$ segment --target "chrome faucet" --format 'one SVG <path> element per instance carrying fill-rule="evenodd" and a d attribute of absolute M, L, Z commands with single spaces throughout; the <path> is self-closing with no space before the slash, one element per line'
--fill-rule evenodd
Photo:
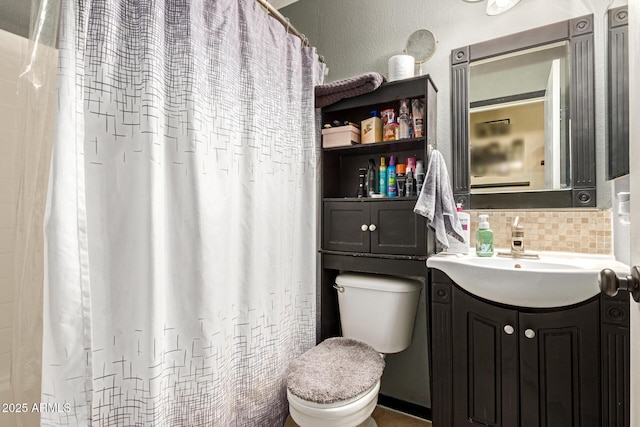
<path fill-rule="evenodd" d="M 516 216 L 511 228 L 511 255 L 516 256 L 522 255 L 525 251 L 524 242 L 524 226 L 519 224 L 519 216 Z"/>
<path fill-rule="evenodd" d="M 538 254 L 525 253 L 524 232 L 524 226 L 519 223 L 519 218 L 520 217 L 516 216 L 512 224 L 511 231 L 511 248 L 510 252 L 498 252 L 497 254 L 498 256 L 518 258 L 524 258 L 539 259 Z"/>

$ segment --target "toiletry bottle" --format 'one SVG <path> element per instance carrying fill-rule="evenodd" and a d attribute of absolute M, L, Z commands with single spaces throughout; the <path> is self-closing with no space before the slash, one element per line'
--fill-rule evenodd
<path fill-rule="evenodd" d="M 385 157 L 381 157 L 380 161 L 379 172 L 379 194 L 386 196 L 387 190 L 387 168 L 385 164 Z"/>
<path fill-rule="evenodd" d="M 406 193 L 406 164 L 400 163 L 396 165 L 396 172 L 397 194 L 400 197 L 404 197 Z"/>
<path fill-rule="evenodd" d="M 370 198 L 375 192 L 376 178 L 375 176 L 376 172 L 376 167 L 374 159 L 369 159 L 368 163 L 367 174 L 367 194 Z"/>
<path fill-rule="evenodd" d="M 420 195 L 424 181 L 425 177 L 424 163 L 422 160 L 418 160 L 416 164 L 416 189 L 417 195 Z"/>
<path fill-rule="evenodd" d="M 410 129 L 409 120 L 409 99 L 400 99 L 400 105 L 398 119 L 399 129 L 399 133 L 398 135 L 399 139 L 409 138 L 409 127 Z"/>
<path fill-rule="evenodd" d="M 488 257 L 493 256 L 494 251 L 493 246 L 493 231 L 489 229 L 488 215 L 480 215 L 480 220 L 479 227 L 476 233 L 476 255 L 483 257 Z"/>
<path fill-rule="evenodd" d="M 414 196 L 415 195 L 414 188 L 414 182 L 413 171 L 411 168 L 407 168 L 406 179 L 406 185 L 405 183 L 406 191 L 406 197 Z"/>
<path fill-rule="evenodd" d="M 359 168 L 359 184 L 357 193 L 357 197 L 360 198 L 365 197 L 366 193 L 366 179 L 367 169 L 365 168 Z"/>
<path fill-rule="evenodd" d="M 464 243 L 460 242 L 456 239 L 448 236 L 449 247 L 447 251 L 451 253 L 462 253 L 466 254 L 469 252 L 470 238 L 470 215 L 467 213 L 462 211 L 462 207 L 461 203 L 457 203 L 456 213 L 460 222 L 462 230 L 462 235 L 466 241 Z"/>
<path fill-rule="evenodd" d="M 394 156 L 390 156 L 389 165 L 387 168 L 387 197 L 397 197 L 398 193 L 397 194 L 396 179 L 396 169 L 395 160 Z"/>
<path fill-rule="evenodd" d="M 383 141 L 392 141 L 396 140 L 396 129 L 397 125 L 395 115 L 395 111 L 392 109 L 386 109 L 381 112 L 383 127 Z"/>

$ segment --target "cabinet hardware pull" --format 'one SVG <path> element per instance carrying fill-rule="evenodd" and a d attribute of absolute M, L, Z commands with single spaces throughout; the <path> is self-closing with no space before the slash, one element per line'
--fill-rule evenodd
<path fill-rule="evenodd" d="M 535 336 L 536 335 L 534 330 L 530 329 L 526 329 L 524 333 L 525 336 L 530 339 L 533 339 Z"/>
<path fill-rule="evenodd" d="M 509 335 L 512 335 L 514 332 L 514 327 L 510 325 L 505 325 L 504 328 L 504 332 Z"/>
<path fill-rule="evenodd" d="M 336 284 L 333 284 L 333 288 L 337 290 L 338 292 L 343 293 L 345 291 L 344 287 Z"/>
<path fill-rule="evenodd" d="M 375 224 L 370 224 L 372 225 L 369 225 L 368 229 L 370 230 L 368 231 L 374 232 L 377 228 Z"/>
<path fill-rule="evenodd" d="M 361 230 L 364 232 L 368 230 L 369 227 L 365 224 L 362 224 L 361 226 Z"/>

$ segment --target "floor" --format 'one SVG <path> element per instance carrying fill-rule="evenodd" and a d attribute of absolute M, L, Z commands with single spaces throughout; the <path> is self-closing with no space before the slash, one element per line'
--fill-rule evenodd
<path fill-rule="evenodd" d="M 430 427 L 432 426 L 431 422 L 379 406 L 377 406 L 373 413 L 373 417 L 379 427 Z M 300 427 L 289 417 L 285 422 L 284 427 Z"/>

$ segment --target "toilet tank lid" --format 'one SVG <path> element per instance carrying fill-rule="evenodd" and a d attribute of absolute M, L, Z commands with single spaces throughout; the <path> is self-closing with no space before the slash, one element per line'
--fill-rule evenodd
<path fill-rule="evenodd" d="M 336 278 L 335 284 L 345 287 L 363 288 L 380 291 L 401 293 L 412 292 L 420 290 L 422 286 L 421 282 L 417 280 L 401 277 L 377 274 L 363 273 L 356 273 L 347 272 L 339 274 Z"/>

